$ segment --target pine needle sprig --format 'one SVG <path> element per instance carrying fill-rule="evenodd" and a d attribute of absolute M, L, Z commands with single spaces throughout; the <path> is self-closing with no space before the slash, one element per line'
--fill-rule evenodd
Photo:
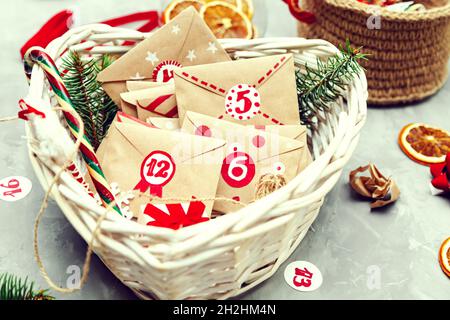
<path fill-rule="evenodd" d="M 97 149 L 105 135 L 117 111 L 117 107 L 111 99 L 104 91 L 101 85 L 96 79 L 99 72 L 109 66 L 112 62 L 112 58 L 108 55 L 104 55 L 100 58 L 83 60 L 79 54 L 75 52 L 70 52 L 63 61 L 62 67 L 67 71 L 63 79 L 69 93 L 75 109 L 78 113 L 83 121 L 85 128 L 85 133 L 95 150 Z"/>
<path fill-rule="evenodd" d="M 34 282 L 29 282 L 27 277 L 23 280 L 13 275 L 7 274 L 0 274 L 0 300 L 54 300 L 54 297 L 49 295 L 47 290 L 40 290 L 34 291 Z"/>
<path fill-rule="evenodd" d="M 349 82 L 360 72 L 361 68 L 358 62 L 360 60 L 367 60 L 367 54 L 361 53 L 361 48 L 352 48 L 347 39 L 345 47 L 340 46 L 340 53 L 324 61 L 317 59 L 317 64 L 316 69 L 306 65 L 304 71 L 300 70 L 296 71 L 297 94 L 298 96 L 300 117 L 302 124 L 309 125 L 314 123 L 319 112 L 328 110 L 331 103 L 341 97 Z"/>

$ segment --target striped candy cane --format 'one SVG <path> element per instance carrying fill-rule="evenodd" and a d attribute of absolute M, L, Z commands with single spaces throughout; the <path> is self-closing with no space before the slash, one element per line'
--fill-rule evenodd
<path fill-rule="evenodd" d="M 37 47 L 32 47 L 26 52 L 24 59 L 25 72 L 28 78 L 30 78 L 33 64 L 36 63 L 42 68 L 47 78 L 50 85 L 54 92 L 58 102 L 62 107 L 74 110 L 69 94 L 64 84 L 56 65 L 51 57 L 45 52 L 43 48 Z M 83 158 L 87 164 L 89 174 L 104 206 L 107 206 L 115 200 L 110 187 L 105 177 L 92 146 L 87 137 L 83 133 L 80 149 Z M 71 113 L 63 111 L 64 116 L 73 135 L 77 140 L 80 134 L 78 123 Z M 121 214 L 121 211 L 116 203 L 114 210 Z"/>

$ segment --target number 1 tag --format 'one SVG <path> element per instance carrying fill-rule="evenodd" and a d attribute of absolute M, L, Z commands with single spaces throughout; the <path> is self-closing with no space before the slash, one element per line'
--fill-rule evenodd
<path fill-rule="evenodd" d="M 22 199 L 27 196 L 30 192 L 32 188 L 32 184 L 30 180 L 24 177 L 18 176 L 10 176 L 12 177 L 7 177 L 1 180 L 0 181 L 0 200 L 2 200 L 10 202 L 14 202 Z"/>

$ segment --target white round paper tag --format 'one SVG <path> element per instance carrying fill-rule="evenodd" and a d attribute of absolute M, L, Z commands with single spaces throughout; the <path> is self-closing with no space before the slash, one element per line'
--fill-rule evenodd
<path fill-rule="evenodd" d="M 30 192 L 32 188 L 32 182 L 27 178 L 19 176 L 10 176 L 0 180 L 0 200 L 12 202 L 20 200 L 27 196 Z"/>
<path fill-rule="evenodd" d="M 289 286 L 296 290 L 305 292 L 309 291 L 313 291 L 319 288 L 323 282 L 323 278 L 321 273 L 319 269 L 313 264 L 309 262 L 305 261 L 296 261 L 289 264 L 286 268 L 284 274 L 285 279 Z"/>

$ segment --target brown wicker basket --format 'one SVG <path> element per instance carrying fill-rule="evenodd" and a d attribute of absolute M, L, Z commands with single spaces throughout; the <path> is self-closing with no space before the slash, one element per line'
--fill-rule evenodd
<path fill-rule="evenodd" d="M 369 103 L 378 105 L 401 104 L 420 100 L 433 94 L 443 86 L 448 75 L 447 67 L 450 51 L 450 0 L 420 1 L 428 10 L 421 12 L 393 12 L 386 9 L 361 3 L 354 0 L 304 0 L 300 3 L 304 9 L 314 13 L 317 21 L 310 25 L 299 23 L 299 34 L 308 38 L 321 38 L 329 41 L 336 45 L 344 43 L 348 38 L 354 46 L 363 46 L 366 53 L 371 54 L 369 61 L 362 63 L 366 70 L 369 89 Z M 367 22 L 370 16 L 378 15 L 381 29 L 368 29 Z"/>

